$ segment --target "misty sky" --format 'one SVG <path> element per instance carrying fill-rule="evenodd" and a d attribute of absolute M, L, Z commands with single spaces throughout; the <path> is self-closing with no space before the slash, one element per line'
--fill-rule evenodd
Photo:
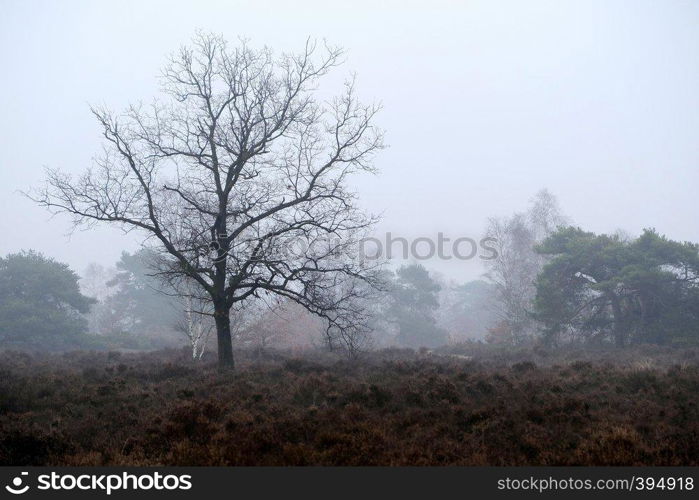
<path fill-rule="evenodd" d="M 340 80 L 356 70 L 361 96 L 384 103 L 378 122 L 386 130 L 389 147 L 378 156 L 379 176 L 356 178 L 363 206 L 384 216 L 378 231 L 409 237 L 433 236 L 440 231 L 452 237 L 481 235 L 487 217 L 524 209 L 535 192 L 545 186 L 557 196 L 565 213 L 585 229 L 606 233 L 622 228 L 633 235 L 650 226 L 674 239 L 699 241 L 697 190 L 699 186 L 699 1 L 459 2 L 365 2 L 154 2 L 45 2 L 0 0 L 0 137 L 0 255 L 33 247 L 82 271 L 89 260 L 111 265 L 123 249 L 137 249 L 135 236 L 104 228 L 75 233 L 68 239 L 69 217 L 53 217 L 17 193 L 41 181 L 45 165 L 79 173 L 100 149 L 100 132 L 87 104 L 104 104 L 119 111 L 130 102 L 150 101 L 158 92 L 157 76 L 167 54 L 189 40 L 197 28 L 222 34 L 232 43 L 241 35 L 257 46 L 266 44 L 277 50 L 300 50 L 308 36 L 323 38 L 348 50 L 346 62 L 332 77 Z M 460 280 L 480 273 L 477 261 L 428 264 Z"/>

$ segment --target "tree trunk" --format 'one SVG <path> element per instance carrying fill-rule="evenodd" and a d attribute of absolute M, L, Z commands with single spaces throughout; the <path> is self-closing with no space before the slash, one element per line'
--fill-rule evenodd
<path fill-rule="evenodd" d="M 218 360 L 219 368 L 234 368 L 234 363 L 232 345 L 229 310 L 225 308 L 219 308 L 217 307 L 215 311 L 215 320 L 217 332 Z"/>
<path fill-rule="evenodd" d="M 626 334 L 626 330 L 621 306 L 619 298 L 615 294 L 610 294 L 611 303 L 614 319 L 614 329 L 615 345 L 620 348 L 624 347 Z"/>

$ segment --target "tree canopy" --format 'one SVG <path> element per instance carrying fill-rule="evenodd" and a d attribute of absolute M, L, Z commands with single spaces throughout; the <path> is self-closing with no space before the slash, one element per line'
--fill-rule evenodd
<path fill-rule="evenodd" d="M 53 260 L 33 251 L 28 251 L 8 255 L 0 260 L 0 340 L 5 348 L 53 349 L 78 348 L 89 344 L 89 337 L 85 336 L 87 329 L 87 322 L 81 314 L 87 313 L 94 300 L 81 294 L 78 283 L 79 276 L 65 264 Z"/>
<path fill-rule="evenodd" d="M 536 247 L 540 253 L 552 257 L 537 279 L 536 316 L 545 324 L 545 333 L 551 341 L 564 336 L 613 341 L 618 347 L 633 343 L 648 342 L 661 344 L 699 341 L 699 245 L 693 243 L 672 241 L 650 229 L 645 230 L 639 238 L 627 240 L 617 235 L 596 235 L 571 226 L 557 231 Z"/>

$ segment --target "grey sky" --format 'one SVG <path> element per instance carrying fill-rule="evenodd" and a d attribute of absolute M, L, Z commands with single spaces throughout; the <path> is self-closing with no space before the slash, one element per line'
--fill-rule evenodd
<path fill-rule="evenodd" d="M 279 50 L 298 50 L 310 35 L 347 48 L 347 63 L 336 72 L 337 79 L 357 71 L 359 88 L 365 99 L 382 101 L 385 107 L 379 119 L 391 148 L 378 155 L 379 176 L 356 179 L 366 209 L 385 214 L 379 230 L 410 237 L 435 235 L 439 230 L 452 237 L 480 235 L 487 217 L 523 209 L 535 191 L 545 186 L 558 196 L 565 213 L 583 228 L 605 233 L 621 227 L 632 234 L 651 226 L 675 239 L 699 241 L 697 190 L 699 186 L 699 1 L 463 2 L 343 2 L 143 2 L 45 2 L 0 0 L 0 137 L 0 254 L 32 247 L 69 263 L 80 272 L 89 261 L 111 264 L 123 249 L 135 249 L 133 238 L 114 230 L 97 229 L 64 237 L 70 227 L 67 217 L 50 217 L 16 192 L 40 181 L 44 164 L 76 172 L 83 170 L 100 147 L 99 130 L 87 107 L 89 102 L 119 109 L 136 100 L 150 101 L 157 91 L 157 75 L 167 54 L 189 40 L 197 28 L 222 34 L 233 43 L 238 35 Z M 433 265 L 459 279 L 476 275 L 481 269 L 473 262 Z"/>

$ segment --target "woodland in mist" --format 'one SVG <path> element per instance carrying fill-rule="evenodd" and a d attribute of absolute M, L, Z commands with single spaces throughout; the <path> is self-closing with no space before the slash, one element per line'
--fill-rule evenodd
<path fill-rule="evenodd" d="M 333 98 L 319 93 L 320 84 L 344 62 L 343 49 L 309 39 L 297 52 L 279 52 L 200 31 L 189 44 L 172 53 L 161 70 L 161 91 L 151 105 L 131 104 L 122 111 L 91 107 L 103 144 L 91 167 L 77 174 L 49 165 L 41 181 L 23 193 L 27 200 L 82 230 L 105 225 L 139 237 L 140 247 L 109 264 L 86 258 L 80 270 L 32 248 L 0 256 L 0 465 L 699 465 L 699 244 L 666 237 L 662 226 L 635 232 L 593 232 L 566 215 L 554 193 L 543 187 L 515 212 L 483 219 L 481 234 L 456 240 L 478 242 L 488 253 L 471 255 L 483 269 L 476 279 L 464 280 L 433 270 L 434 260 L 357 253 L 376 233 L 379 218 L 362 207 L 354 179 L 374 174 L 385 147 L 385 131 L 376 123 L 383 106 L 365 102 L 355 75 L 347 79 Z"/>

